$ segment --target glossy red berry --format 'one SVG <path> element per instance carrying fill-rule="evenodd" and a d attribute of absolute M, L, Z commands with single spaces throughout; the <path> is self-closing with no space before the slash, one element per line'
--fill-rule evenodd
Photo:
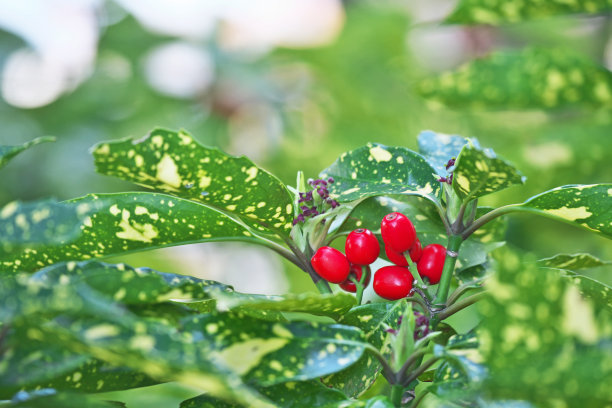
<path fill-rule="evenodd" d="M 408 269 L 409 268 L 394 265 L 381 267 L 375 274 L 373 280 L 373 288 L 376 293 L 377 294 L 385 299 L 392 300 L 400 299 L 408 296 L 412 288 L 413 277 Z"/>
<path fill-rule="evenodd" d="M 360 228 L 353 231 L 348 235 L 345 245 L 345 250 L 346 256 L 350 263 L 358 265 L 368 265 L 374 262 L 377 258 L 380 252 L 380 247 L 378 241 L 373 233 L 367 229 Z"/>
<path fill-rule="evenodd" d="M 400 266 L 408 266 L 409 264 L 404 254 L 396 252 L 392 249 L 389 246 L 385 245 L 385 252 L 389 261 L 390 261 L 394 264 Z"/>
<path fill-rule="evenodd" d="M 356 284 L 351 281 L 351 277 L 353 277 L 359 281 L 362 275 L 362 266 L 353 264 L 350 268 L 350 273 L 348 278 L 344 282 L 339 284 L 340 288 L 348 292 L 355 293 L 356 291 Z M 366 275 L 365 280 L 363 284 L 364 288 L 367 287 L 371 279 L 371 271 L 369 266 L 365 266 L 366 270 Z"/>
<path fill-rule="evenodd" d="M 417 265 L 418 273 L 424 278 L 428 278 L 431 284 L 437 284 L 441 278 L 446 255 L 446 249 L 444 246 L 437 244 L 431 244 L 423 248 L 421 257 Z"/>
<path fill-rule="evenodd" d="M 346 257 L 339 251 L 330 247 L 325 246 L 318 249 L 311 259 L 311 263 L 314 269 L 320 277 L 332 283 L 340 283 L 346 280 L 350 271 L 350 264 Z"/>
<path fill-rule="evenodd" d="M 412 262 L 417 263 L 420 259 L 422 255 L 422 246 L 420 240 L 417 238 L 414 243 L 412 247 L 409 251 L 410 259 L 411 257 Z"/>
<path fill-rule="evenodd" d="M 386 214 L 381 223 L 381 233 L 384 243 L 396 252 L 401 253 L 409 250 L 413 245 L 416 239 L 416 231 L 411 221 L 404 215 L 397 212 Z"/>

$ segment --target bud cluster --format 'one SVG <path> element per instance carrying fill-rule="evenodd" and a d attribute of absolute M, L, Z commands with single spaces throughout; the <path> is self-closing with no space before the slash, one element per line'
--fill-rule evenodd
<path fill-rule="evenodd" d="M 309 179 L 308 184 L 314 189 L 311 191 L 300 193 L 298 203 L 300 204 L 299 208 L 300 212 L 293 221 L 293 225 L 303 222 L 310 217 L 314 217 L 323 213 L 330 208 L 335 208 L 339 206 L 338 202 L 330 198 L 327 186 L 333 183 L 334 179 L 331 177 L 326 180 L 322 179 Z M 319 196 L 315 197 L 315 192 Z"/>
<path fill-rule="evenodd" d="M 448 177 L 441 177 L 437 180 L 442 183 L 447 183 L 451 185 L 453 180 L 453 174 L 451 169 L 450 174 Z M 456 157 L 455 159 L 454 157 L 449 160 L 445 166 L 446 170 L 448 170 L 455 165 L 456 161 Z"/>

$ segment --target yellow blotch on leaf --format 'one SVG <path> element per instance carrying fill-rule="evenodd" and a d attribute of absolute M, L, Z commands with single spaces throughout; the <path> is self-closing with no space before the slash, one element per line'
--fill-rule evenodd
<path fill-rule="evenodd" d="M 157 165 L 157 169 L 156 178 L 166 184 L 175 188 L 181 187 L 182 180 L 178 172 L 178 167 L 175 162 L 168 154 L 164 154 L 164 155 Z"/>

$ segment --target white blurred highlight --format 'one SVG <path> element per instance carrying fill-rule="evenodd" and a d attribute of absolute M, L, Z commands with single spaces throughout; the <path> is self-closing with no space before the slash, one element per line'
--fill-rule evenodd
<path fill-rule="evenodd" d="M 180 41 L 162 45 L 156 48 L 147 56 L 145 68 L 146 77 L 151 86 L 160 93 L 177 98 L 193 98 L 208 88 L 214 80 L 214 61 L 202 47 Z"/>
<path fill-rule="evenodd" d="M 282 265 L 277 255 L 269 250 L 247 244 L 229 243 L 205 243 L 168 248 L 163 250 L 180 265 L 180 270 L 189 271 L 191 275 L 199 278 L 215 280 L 233 286 L 236 291 L 248 293 L 273 295 L 286 293 L 289 287 L 287 280 L 284 274 Z"/>
<path fill-rule="evenodd" d="M 27 41 L 34 51 L 20 50 L 15 51 L 8 57 L 2 77 L 2 88 L 3 96 L 8 103 L 21 108 L 33 108 L 46 105 L 56 99 L 65 91 L 73 89 L 90 75 L 95 60 L 98 35 L 98 28 L 95 11 L 100 2 L 96 0 L 73 1 L 69 0 L 36 0 L 22 1 L 0 0 L 0 28 L 13 32 Z"/>

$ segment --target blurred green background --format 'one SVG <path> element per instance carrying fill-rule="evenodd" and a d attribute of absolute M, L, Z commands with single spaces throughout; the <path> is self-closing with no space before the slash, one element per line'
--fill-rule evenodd
<path fill-rule="evenodd" d="M 291 185 L 299 169 L 311 178 L 334 161 L 339 154 L 371 141 L 416 149 L 416 134 L 425 129 L 475 138 L 515 164 L 527 177 L 527 184 L 483 199 L 485 205 L 499 205 L 523 200 L 542 191 L 564 184 L 612 182 L 612 118 L 607 90 L 611 89 L 612 41 L 610 15 L 562 16 L 494 26 L 443 23 L 457 2 L 450 0 L 343 1 L 336 0 L 186 1 L 176 5 L 173 1 L 89 0 L 78 2 L 60 0 L 11 2 L 2 0 L 0 6 L 1 144 L 17 144 L 42 135 L 55 135 L 58 142 L 29 150 L 7 166 L 0 179 L 0 203 L 51 196 L 62 200 L 93 192 L 133 191 L 139 187 L 95 173 L 88 149 L 98 141 L 146 134 L 152 127 L 185 128 L 204 144 L 218 147 L 233 154 L 244 154 Z M 261 293 L 279 293 L 310 288 L 308 278 L 270 253 L 244 245 L 207 244 L 147 252 L 120 258 L 134 265 L 206 277 L 233 284 L 237 289 Z M 560 252 L 588 252 L 612 260 L 612 247 L 607 240 L 567 225 L 522 214 L 510 219 L 508 242 L 545 258 Z M 553 49 L 567 52 L 587 65 L 578 67 L 587 79 L 603 77 L 603 98 L 564 96 L 543 105 L 531 94 L 552 78 L 540 65 L 521 59 L 523 50 L 532 50 L 529 59 Z M 481 87 L 470 86 L 459 99 L 451 92 L 453 78 L 439 74 L 458 70 L 462 64 L 482 60 L 499 51 L 517 54 L 519 79 L 525 62 L 527 85 L 514 88 L 509 68 L 501 67 L 493 73 L 477 72 L 469 81 L 482 81 Z M 611 283 L 610 267 L 588 273 Z M 507 98 L 491 90 L 493 85 L 506 86 Z M 563 77 L 574 65 L 560 64 L 558 71 Z M 458 88 L 469 85 L 459 77 Z"/>

